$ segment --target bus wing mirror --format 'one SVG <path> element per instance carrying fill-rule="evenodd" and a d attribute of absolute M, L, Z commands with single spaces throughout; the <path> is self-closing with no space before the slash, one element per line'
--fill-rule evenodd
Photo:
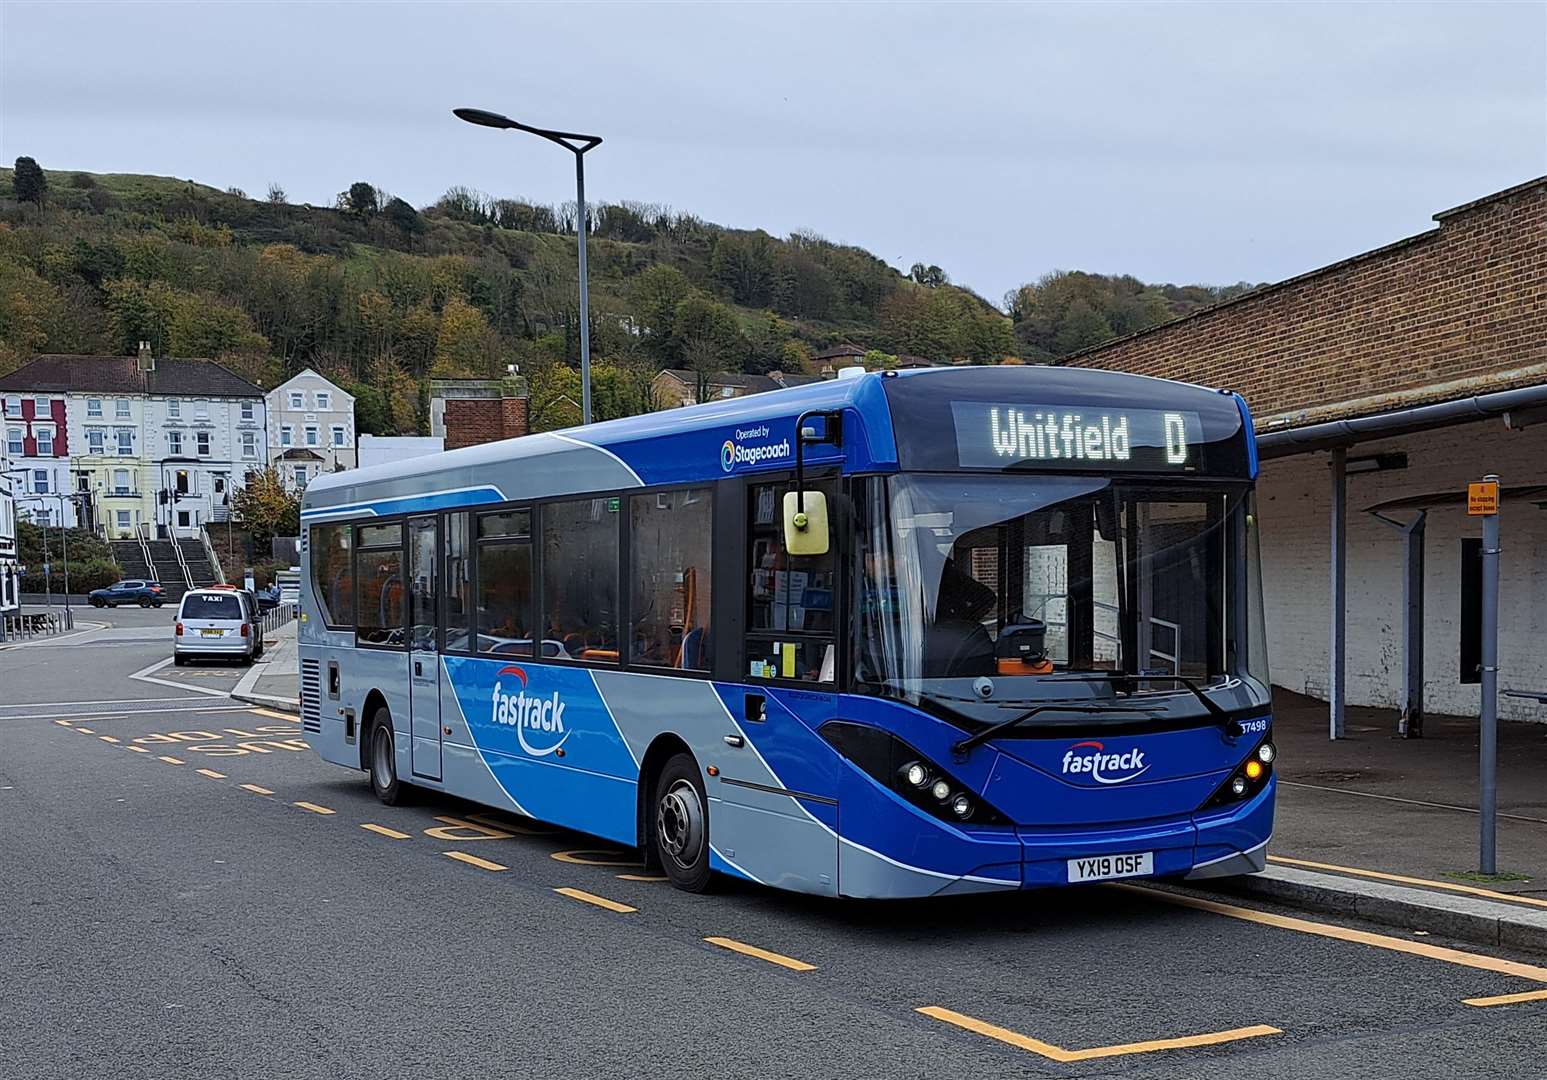
<path fill-rule="evenodd" d="M 783 531 L 785 551 L 791 556 L 824 555 L 829 549 L 828 511 L 825 494 L 820 491 L 790 492 L 783 495 Z"/>

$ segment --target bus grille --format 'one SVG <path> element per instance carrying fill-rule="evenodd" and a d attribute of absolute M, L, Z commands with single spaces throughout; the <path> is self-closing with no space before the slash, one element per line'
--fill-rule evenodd
<path fill-rule="evenodd" d="M 300 669 L 300 696 L 302 727 L 306 732 L 320 733 L 320 668 L 319 661 L 314 659 L 302 659 Z"/>

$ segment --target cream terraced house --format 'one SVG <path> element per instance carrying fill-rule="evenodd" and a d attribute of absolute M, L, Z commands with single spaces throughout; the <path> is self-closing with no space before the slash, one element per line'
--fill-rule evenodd
<path fill-rule="evenodd" d="M 289 488 L 300 491 L 319 474 L 358 467 L 357 445 L 354 412 L 354 397 L 313 370 L 307 368 L 268 393 L 268 456 Z"/>
<path fill-rule="evenodd" d="M 209 359 L 155 358 L 146 346 L 134 358 L 45 354 L 0 380 L 0 398 L 19 405 L 33 401 L 28 431 L 35 427 L 43 399 L 51 400 L 54 431 L 50 449 L 66 457 L 43 493 L 32 516 L 48 508 L 114 539 L 130 537 L 143 524 L 156 536 L 196 537 L 205 524 L 226 520 L 234 489 L 267 463 L 264 391 Z M 34 433 L 23 444 L 35 457 L 44 449 Z M 22 467 L 43 472 L 39 463 L 27 459 Z"/>

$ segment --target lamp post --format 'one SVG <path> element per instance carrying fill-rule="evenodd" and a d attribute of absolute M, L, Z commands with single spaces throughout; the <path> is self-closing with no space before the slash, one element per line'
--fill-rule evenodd
<path fill-rule="evenodd" d="M 577 191 L 577 226 L 579 273 L 581 374 L 582 382 L 582 423 L 588 425 L 592 418 L 588 304 L 587 243 L 587 219 L 584 186 L 584 154 L 602 142 L 601 137 L 532 127 L 492 112 L 469 108 L 457 108 L 452 111 L 460 119 L 480 126 L 531 133 L 562 146 L 575 155 Z"/>

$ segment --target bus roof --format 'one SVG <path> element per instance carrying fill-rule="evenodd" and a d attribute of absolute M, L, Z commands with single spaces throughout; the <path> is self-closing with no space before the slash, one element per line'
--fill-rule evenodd
<path fill-rule="evenodd" d="M 392 463 L 319 476 L 306 487 L 302 510 L 309 520 L 348 513 L 387 514 L 661 484 L 708 482 L 731 474 L 793 468 L 795 421 L 805 412 L 843 413 L 843 446 L 809 445 L 804 456 L 814 466 L 842 462 L 848 471 L 894 471 L 900 466 L 899 447 L 892 420 L 901 410 L 915 416 L 925 402 L 941 405 L 958 396 L 984 400 L 997 394 L 1006 401 L 1047 401 L 1064 406 L 1176 408 L 1207 417 L 1216 430 L 1244 431 L 1254 475 L 1255 455 L 1244 404 L 1238 397 L 1202 387 L 1117 372 L 1077 368 L 1008 365 L 917 369 L 865 374 L 469 447 Z M 913 432 L 918 438 L 939 441 L 936 433 Z"/>

